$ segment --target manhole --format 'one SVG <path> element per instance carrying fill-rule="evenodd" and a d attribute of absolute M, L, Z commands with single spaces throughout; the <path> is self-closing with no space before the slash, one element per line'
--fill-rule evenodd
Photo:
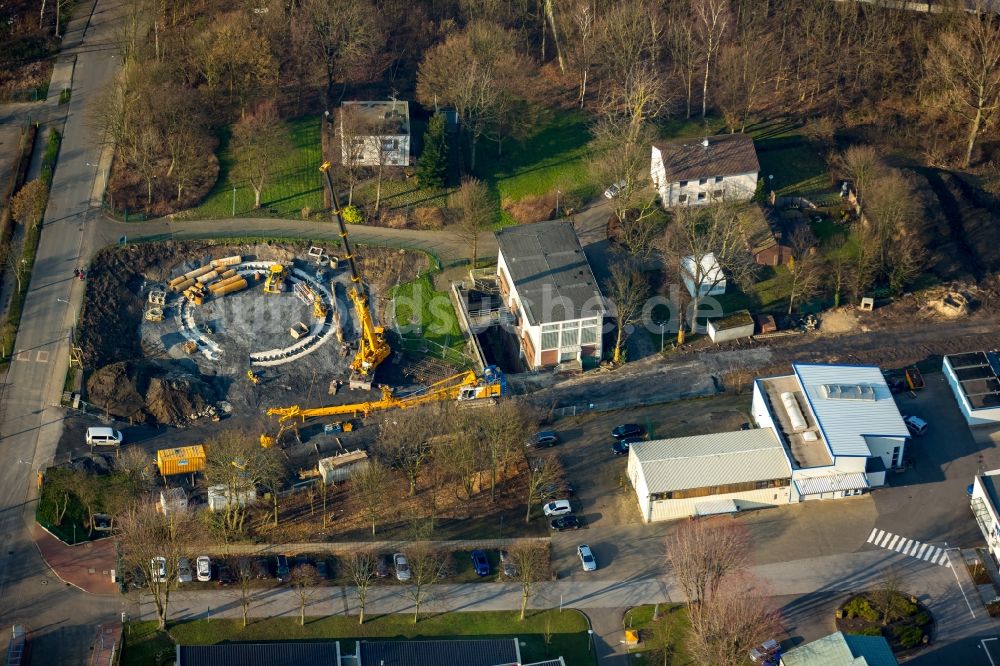
<path fill-rule="evenodd" d="M 46 585 L 48 584 L 48 580 L 47 579 L 43 579 L 40 581 L 41 585 Z"/>

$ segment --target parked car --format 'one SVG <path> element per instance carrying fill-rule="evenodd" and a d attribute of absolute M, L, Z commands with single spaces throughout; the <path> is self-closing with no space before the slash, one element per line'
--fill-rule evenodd
<path fill-rule="evenodd" d="M 583 570 L 586 571 L 594 571 L 598 568 L 596 560 L 589 545 L 583 544 L 578 547 L 578 555 L 581 561 Z"/>
<path fill-rule="evenodd" d="M 612 199 L 618 197 L 625 185 L 625 181 L 618 181 L 607 188 L 604 193 L 604 197 L 608 199 Z"/>
<path fill-rule="evenodd" d="M 255 578 L 262 580 L 266 580 L 272 578 L 272 575 L 268 560 L 261 558 L 253 559 L 252 568 Z"/>
<path fill-rule="evenodd" d="M 165 583 L 167 579 L 166 564 L 166 558 L 159 556 L 151 559 L 151 564 L 150 568 L 151 580 L 158 583 Z"/>
<path fill-rule="evenodd" d="M 563 499 L 561 500 L 556 500 L 548 503 L 543 506 L 543 512 L 545 516 L 558 516 L 568 514 L 572 512 L 572 509 L 569 500 Z"/>
<path fill-rule="evenodd" d="M 280 583 L 284 583 L 290 581 L 290 569 L 287 557 L 284 555 L 276 555 L 276 565 L 275 570 L 277 579 Z"/>
<path fill-rule="evenodd" d="M 179 583 L 190 583 L 193 579 L 189 559 L 186 557 L 180 557 L 178 560 L 178 567 L 177 578 Z"/>
<path fill-rule="evenodd" d="M 752 662 L 764 666 L 778 665 L 781 655 L 780 645 L 776 640 L 770 639 L 755 647 L 749 651 L 749 656 Z"/>
<path fill-rule="evenodd" d="M 543 487 L 540 494 L 543 499 L 553 499 L 559 496 L 563 496 L 571 498 L 575 496 L 575 490 L 570 484 L 562 484 L 552 483 Z"/>
<path fill-rule="evenodd" d="M 558 435 L 553 431 L 543 431 L 535 434 L 530 444 L 529 445 L 535 448 L 545 448 L 553 446 L 559 443 Z"/>
<path fill-rule="evenodd" d="M 509 552 L 505 550 L 500 550 L 500 565 L 504 576 L 512 578 L 519 576 L 519 570 L 515 563 L 511 559 Z"/>
<path fill-rule="evenodd" d="M 625 455 L 629 454 L 630 447 L 634 440 L 614 441 L 611 447 L 612 454 L 616 456 Z"/>
<path fill-rule="evenodd" d="M 227 564 L 221 564 L 217 566 L 215 577 L 219 585 L 222 586 L 230 585 L 236 582 L 236 579 L 231 567 Z"/>
<path fill-rule="evenodd" d="M 612 430 L 611 434 L 614 439 L 619 440 L 642 437 L 645 433 L 644 428 L 638 424 L 631 423 L 629 424 L 622 424 L 617 426 Z"/>
<path fill-rule="evenodd" d="M 915 436 L 922 436 L 926 433 L 929 424 L 924 420 L 919 417 L 911 415 L 904 415 L 903 420 L 910 433 Z"/>
<path fill-rule="evenodd" d="M 330 578 L 330 569 L 327 560 L 323 559 L 320 559 L 315 562 L 315 567 L 317 575 L 321 580 L 325 580 Z"/>
<path fill-rule="evenodd" d="M 389 577 L 393 565 L 391 556 L 387 554 L 378 554 L 376 561 L 376 576 L 383 579 Z"/>
<path fill-rule="evenodd" d="M 411 577 L 411 571 L 407 560 L 404 554 L 400 553 L 393 554 L 393 563 L 397 580 L 403 582 L 408 581 Z"/>
<path fill-rule="evenodd" d="M 211 562 L 209 556 L 198 556 L 196 560 L 196 577 L 199 582 L 206 582 L 210 581 L 212 577 Z"/>
<path fill-rule="evenodd" d="M 485 552 L 482 550 L 472 550 L 471 557 L 473 568 L 477 576 L 484 577 L 490 575 L 491 569 L 489 561 Z"/>
<path fill-rule="evenodd" d="M 554 519 L 550 521 L 550 528 L 555 531 L 575 530 L 580 528 L 581 524 L 578 518 L 574 515 L 566 515 Z"/>

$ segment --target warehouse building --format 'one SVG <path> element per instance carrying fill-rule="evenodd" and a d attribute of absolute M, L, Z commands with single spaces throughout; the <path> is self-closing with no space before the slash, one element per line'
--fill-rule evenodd
<path fill-rule="evenodd" d="M 647 522 L 724 513 L 734 513 L 742 510 L 770 507 L 798 501 L 795 489 L 791 483 L 791 462 L 773 429 L 759 429 L 634 443 L 630 448 L 627 473 L 635 491 L 643 519 Z"/>
<path fill-rule="evenodd" d="M 751 412 L 758 426 L 773 430 L 789 452 L 792 464 L 792 482 L 801 499 L 830 499 L 862 494 L 872 488 L 885 485 L 886 470 L 902 466 L 909 433 L 882 373 L 878 367 L 816 364 L 793 364 L 793 375 L 756 379 Z"/>
<path fill-rule="evenodd" d="M 996 352 L 973 352 L 944 356 L 942 371 L 954 394 L 963 415 L 970 426 L 1000 424 L 1000 359 Z"/>

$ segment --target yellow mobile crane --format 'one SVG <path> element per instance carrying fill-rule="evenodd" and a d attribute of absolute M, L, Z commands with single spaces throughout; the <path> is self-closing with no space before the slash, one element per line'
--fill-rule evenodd
<path fill-rule="evenodd" d="M 330 173 L 331 163 L 327 161 L 320 166 L 320 170 L 324 173 L 332 204 L 339 225 L 345 256 L 350 268 L 352 285 L 348 293 L 355 308 L 362 331 L 357 352 L 351 363 L 352 373 L 349 384 L 351 388 L 370 389 L 373 376 L 378 365 L 388 357 L 390 350 L 384 336 L 384 327 L 374 325 L 371 314 L 369 300 L 364 288 L 363 282 L 355 261 L 355 255 L 349 241 L 347 229 Z"/>
<path fill-rule="evenodd" d="M 297 430 L 298 424 L 309 418 L 329 416 L 348 415 L 366 417 L 377 410 L 404 409 L 435 401 L 456 400 L 462 403 L 469 403 L 484 400 L 495 400 L 507 395 L 508 391 L 505 377 L 502 371 L 494 366 L 487 366 L 481 376 L 471 371 L 454 375 L 408 395 L 400 397 L 394 395 L 393 388 L 381 385 L 382 399 L 366 402 L 304 409 L 297 405 L 284 408 L 272 408 L 267 411 L 268 416 L 278 416 L 279 432 L 273 437 L 265 434 L 260 437 L 260 444 L 267 449 L 280 439 L 289 428 Z"/>

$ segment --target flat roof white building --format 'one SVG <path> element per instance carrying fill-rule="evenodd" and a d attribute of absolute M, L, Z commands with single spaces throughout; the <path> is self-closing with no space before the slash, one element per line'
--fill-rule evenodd
<path fill-rule="evenodd" d="M 988 471 L 975 477 L 973 482 L 970 503 L 974 515 L 987 544 L 989 551 L 997 561 L 1000 554 L 1000 514 L 997 509 L 1000 505 L 1000 469 Z"/>
<path fill-rule="evenodd" d="M 768 507 L 799 501 L 791 484 L 791 464 L 784 447 L 772 429 L 759 429 L 632 443 L 629 454 L 627 474 L 636 492 L 640 510 L 646 522 L 722 513 L 734 513 L 741 510 Z"/>
<path fill-rule="evenodd" d="M 1000 423 L 1000 377 L 997 372 L 1000 368 L 1000 357 L 994 352 L 984 352 L 981 351 L 944 356 L 942 371 L 954 394 L 963 415 L 970 426 L 985 425 L 994 425 Z"/>
<path fill-rule="evenodd" d="M 870 488 L 885 485 L 885 470 L 901 467 L 909 434 L 881 370 L 874 366 L 814 364 L 793 364 L 793 375 L 756 379 L 754 387 L 752 410 L 755 421 L 761 428 L 772 428 L 789 452 L 792 463 L 792 481 L 801 499 L 829 499 L 861 494 Z"/>

